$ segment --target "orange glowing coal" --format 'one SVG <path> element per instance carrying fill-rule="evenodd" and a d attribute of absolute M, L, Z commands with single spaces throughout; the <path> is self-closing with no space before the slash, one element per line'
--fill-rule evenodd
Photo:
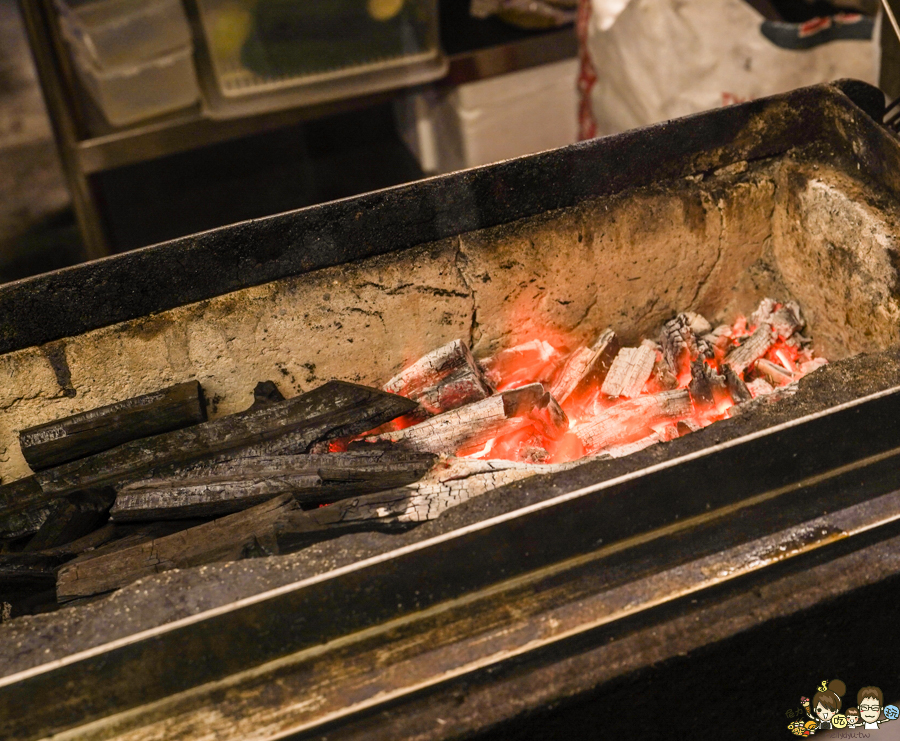
<path fill-rule="evenodd" d="M 801 334 L 804 324 L 798 304 L 764 299 L 752 314 L 715 328 L 698 313 L 682 313 L 663 325 L 658 338 L 625 348 L 612 330 L 607 330 L 590 346 L 573 347 L 555 333 L 531 338 L 478 363 L 460 340 L 432 352 L 394 378 L 384 388 L 420 401 L 423 411 L 365 435 L 366 442 L 387 442 L 449 455 L 537 463 L 566 463 L 592 454 L 618 458 L 654 443 L 673 439 L 731 416 L 734 407 L 794 382 L 826 362 L 812 353 L 809 339 Z M 472 434 L 457 434 L 462 426 Z"/>

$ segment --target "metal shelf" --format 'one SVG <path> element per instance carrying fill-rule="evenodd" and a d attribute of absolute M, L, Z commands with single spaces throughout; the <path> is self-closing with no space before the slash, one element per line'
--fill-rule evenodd
<path fill-rule="evenodd" d="M 109 253 L 97 197 L 90 180 L 91 175 L 242 137 L 372 105 L 390 100 L 397 92 L 383 92 L 321 105 L 286 109 L 227 119 L 214 119 L 204 115 L 200 105 L 127 128 L 115 129 L 102 122 L 83 93 L 73 73 L 59 30 L 51 0 L 20 0 L 20 5 L 63 164 L 73 198 L 73 204 L 89 257 L 99 257 Z M 457 52 L 449 57 L 449 72 L 438 85 L 457 85 L 574 57 L 577 53 L 577 42 L 571 27 L 535 34 L 514 34 L 499 44 Z"/>

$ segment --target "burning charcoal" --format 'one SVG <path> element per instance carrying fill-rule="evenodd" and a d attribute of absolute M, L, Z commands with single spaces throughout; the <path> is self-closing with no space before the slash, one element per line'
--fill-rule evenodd
<path fill-rule="evenodd" d="M 505 390 L 517 385 L 532 383 L 549 383 L 554 375 L 560 356 L 559 351 L 544 340 L 532 340 L 521 345 L 503 350 L 491 358 L 484 360 L 483 364 L 487 370 L 486 375 L 494 387 L 500 390 Z"/>
<path fill-rule="evenodd" d="M 771 317 L 779 304 L 773 299 L 766 297 L 761 300 L 756 310 L 750 315 L 749 322 L 751 326 L 758 326 L 764 323 L 770 323 Z"/>
<path fill-rule="evenodd" d="M 447 412 L 405 429 L 365 438 L 365 443 L 392 442 L 405 449 L 425 452 L 453 454 L 464 447 L 475 450 L 486 444 L 488 440 L 511 429 L 509 423 L 517 417 L 519 425 L 536 423 L 545 431 L 551 431 L 558 436 L 564 433 L 569 424 L 564 412 L 539 383 L 530 385 L 503 392 L 453 411 Z"/>
<path fill-rule="evenodd" d="M 757 378 L 747 384 L 747 388 L 755 399 L 760 396 L 766 396 L 773 393 L 775 389 L 763 378 Z"/>
<path fill-rule="evenodd" d="M 683 315 L 685 318 L 690 329 L 696 337 L 701 337 L 711 332 L 712 328 L 711 324 L 700 314 L 693 312 L 684 312 Z"/>
<path fill-rule="evenodd" d="M 725 377 L 718 374 L 703 360 L 697 360 L 691 363 L 692 379 L 689 386 L 689 390 L 692 401 L 698 409 L 710 408 L 716 404 L 716 389 L 725 389 L 726 383 Z"/>
<path fill-rule="evenodd" d="M 651 383 L 655 390 L 672 390 L 678 387 L 678 380 L 669 367 L 667 362 L 658 356 L 657 360 L 654 364 L 653 370 L 651 376 Z"/>
<path fill-rule="evenodd" d="M 813 358 L 810 360 L 801 362 L 799 366 L 799 370 L 802 375 L 808 374 L 828 364 L 824 358 Z"/>
<path fill-rule="evenodd" d="M 611 329 L 606 329 L 591 348 L 582 347 L 571 354 L 557 375 L 549 393 L 563 405 L 573 395 L 582 394 L 594 385 L 601 385 L 606 378 L 614 359 L 620 348 L 619 340 Z"/>
<path fill-rule="evenodd" d="M 172 464 L 177 465 L 227 452 L 237 455 L 276 455 L 293 451 L 304 452 L 314 443 L 325 438 L 357 434 L 415 409 L 416 403 L 402 397 L 358 385 L 333 381 L 301 396 L 261 408 L 248 410 L 187 428 L 127 443 L 116 448 L 36 474 L 36 480 L 45 494 L 62 494 L 76 490 L 114 484 L 143 477 L 149 470 Z"/>
<path fill-rule="evenodd" d="M 732 399 L 735 404 L 739 404 L 752 399 L 752 396 L 745 383 L 735 372 L 729 364 L 723 364 L 722 367 L 724 377 L 726 382 L 726 386 Z"/>
<path fill-rule="evenodd" d="M 658 438 L 659 441 L 664 442 L 670 441 L 679 437 L 687 432 L 680 429 L 678 423 L 665 422 L 660 424 L 651 425 L 651 428 Z"/>
<path fill-rule="evenodd" d="M 750 321 L 752 326 L 759 326 L 763 324 L 769 324 L 777 336 L 783 339 L 787 339 L 802 328 L 805 323 L 802 317 L 799 305 L 795 302 L 791 302 L 781 305 L 769 298 L 764 298 L 760 303 L 757 309 L 751 314 Z"/>
<path fill-rule="evenodd" d="M 29 466 L 36 471 L 94 454 L 137 439 L 179 429 L 206 421 L 206 413 L 200 384 L 194 380 L 121 402 L 95 409 L 21 431 L 18 435 L 22 452 Z"/>
<path fill-rule="evenodd" d="M 652 373 L 656 359 L 656 351 L 651 347 L 643 344 L 636 348 L 622 348 L 616 356 L 601 388 L 602 393 L 613 398 L 621 397 L 632 398 L 639 396 L 644 386 Z"/>
<path fill-rule="evenodd" d="M 459 340 L 454 341 L 427 354 L 385 384 L 383 390 L 417 401 L 420 405 L 424 416 L 439 414 L 484 399 L 492 394 L 493 390 L 465 343 Z"/>
<path fill-rule="evenodd" d="M 762 357 L 769 350 L 776 340 L 776 336 L 770 325 L 764 323 L 758 326 L 756 330 L 740 345 L 727 354 L 724 362 L 730 366 L 736 374 L 742 375 L 746 369 Z"/>
<path fill-rule="evenodd" d="M 782 366 L 762 358 L 756 363 L 756 369 L 768 382 L 774 386 L 785 386 L 793 380 L 793 374 Z"/>
<path fill-rule="evenodd" d="M 533 421 L 541 434 L 553 440 L 558 439 L 568 430 L 569 424 L 567 416 L 553 396 L 543 388 L 542 384 L 531 384 L 511 391 L 502 392 L 508 416 L 521 417 L 526 417 Z"/>
<path fill-rule="evenodd" d="M 651 430 L 651 426 L 667 419 L 677 419 L 688 415 L 693 411 L 688 389 L 678 389 L 640 397 L 616 405 L 606 410 L 595 418 L 575 428 L 574 432 L 581 441 L 587 454 L 594 453 L 606 447 L 633 442 L 647 435 Z"/>
<path fill-rule="evenodd" d="M 285 400 L 285 398 L 273 381 L 262 381 L 257 384 L 253 391 L 254 401 L 249 409 L 257 409 L 271 405 Z"/>
<path fill-rule="evenodd" d="M 718 358 L 723 357 L 729 348 L 732 334 L 732 326 L 723 324 L 717 327 L 709 333 L 703 335 L 701 339 L 711 347 Z"/>
<path fill-rule="evenodd" d="M 297 501 L 320 503 L 396 487 L 412 483 L 427 473 L 437 458 L 432 454 L 391 451 L 362 451 L 317 455 L 241 458 L 191 467 L 167 478 L 142 480 L 121 486 L 110 516 L 116 522 L 138 520 L 220 516 L 245 509 L 280 494 L 291 493 Z"/>
<path fill-rule="evenodd" d="M 696 319 L 693 320 L 694 325 L 702 329 L 709 329 L 709 323 L 699 315 L 682 313 L 664 325 L 660 335 L 659 343 L 661 347 L 664 358 L 673 374 L 677 377 L 681 377 L 689 372 L 690 363 L 702 356 L 712 358 L 714 354 L 712 347 L 704 340 L 700 339 L 692 329 L 692 316 L 702 318 L 702 323 Z"/>
<path fill-rule="evenodd" d="M 634 442 L 620 445 L 615 445 L 605 449 L 598 455 L 598 458 L 621 458 L 633 454 L 662 441 L 662 439 L 658 433 L 654 431 L 653 433 Z"/>

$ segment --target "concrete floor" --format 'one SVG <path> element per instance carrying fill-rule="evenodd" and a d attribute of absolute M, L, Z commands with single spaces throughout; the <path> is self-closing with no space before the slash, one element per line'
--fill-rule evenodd
<path fill-rule="evenodd" d="M 71 208 L 71 200 L 61 168 L 49 120 L 26 39 L 17 3 L 13 0 L 0 0 L 0 283 L 71 264 L 82 259 L 81 243 Z"/>

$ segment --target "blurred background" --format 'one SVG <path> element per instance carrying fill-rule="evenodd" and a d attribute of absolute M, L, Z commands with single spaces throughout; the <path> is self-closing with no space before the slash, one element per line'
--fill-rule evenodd
<path fill-rule="evenodd" d="M 842 77 L 853 77 L 881 85 L 889 100 L 900 95 L 900 46 L 878 0 L 339 0 L 11 0 L 0 0 L 0 282 L 233 223 L 551 148 L 699 111 Z"/>

